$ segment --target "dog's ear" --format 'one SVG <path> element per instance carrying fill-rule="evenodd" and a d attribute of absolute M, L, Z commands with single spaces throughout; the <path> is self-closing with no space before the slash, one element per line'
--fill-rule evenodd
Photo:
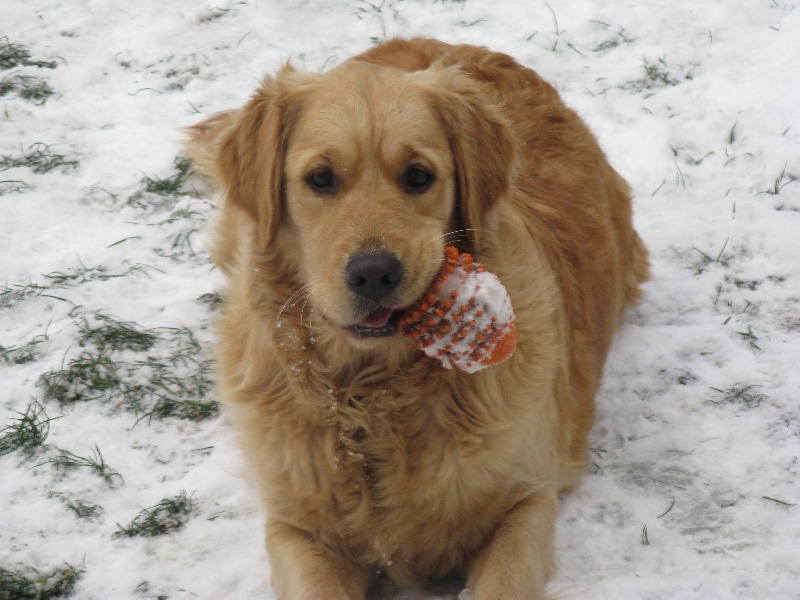
<path fill-rule="evenodd" d="M 276 235 L 282 216 L 282 185 L 284 154 L 290 126 L 290 114 L 294 112 L 290 81 L 295 71 L 288 63 L 275 77 L 266 77 L 250 99 L 241 109 L 219 113 L 188 129 L 189 138 L 185 145 L 186 153 L 197 163 L 199 167 L 223 188 L 226 202 L 241 209 L 257 222 L 260 241 L 265 248 Z"/>
<path fill-rule="evenodd" d="M 275 238 L 282 215 L 282 181 L 286 137 L 285 132 L 285 114 L 287 110 L 287 102 L 282 93 L 280 81 L 283 75 L 294 70 L 288 65 L 275 77 L 265 77 L 259 87 L 246 105 L 238 111 L 237 121 L 225 134 L 221 140 L 217 156 L 217 167 L 226 189 L 226 201 L 240 207 L 257 222 L 262 244 L 267 245 Z"/>
<path fill-rule="evenodd" d="M 517 138 L 508 119 L 502 115 L 501 111 L 486 98 L 486 94 L 479 84 L 455 66 L 443 67 L 435 65 L 420 75 L 433 99 L 434 105 L 447 131 L 455 164 L 460 216 L 466 230 L 476 249 L 480 248 L 482 238 L 487 230 L 493 228 L 492 219 L 498 201 L 506 195 L 512 184 L 518 159 Z"/>

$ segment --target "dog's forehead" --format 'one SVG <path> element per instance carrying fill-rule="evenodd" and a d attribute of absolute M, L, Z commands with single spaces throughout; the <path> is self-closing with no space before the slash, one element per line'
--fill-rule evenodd
<path fill-rule="evenodd" d="M 445 131 L 430 100 L 411 74 L 403 71 L 355 62 L 350 62 L 318 77 L 314 84 L 307 88 L 297 123 L 298 144 L 302 146 L 323 146 L 380 147 L 388 153 L 395 147 L 417 147 L 431 149 L 445 149 L 447 141 Z"/>

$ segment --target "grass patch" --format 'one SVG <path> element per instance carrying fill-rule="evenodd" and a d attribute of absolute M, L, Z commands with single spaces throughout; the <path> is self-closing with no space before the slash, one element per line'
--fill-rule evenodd
<path fill-rule="evenodd" d="M 145 330 L 134 324 L 117 321 L 101 313 L 94 313 L 100 316 L 101 326 L 94 326 L 84 317 L 80 317 L 78 324 L 81 335 L 79 342 L 87 348 L 63 369 L 42 373 L 38 383 L 45 399 L 66 403 L 95 400 L 115 402 L 115 406 L 137 413 L 139 421 L 144 419 L 172 417 L 195 421 L 199 421 L 215 416 L 219 410 L 218 402 L 207 397 L 213 389 L 211 374 L 211 361 L 202 357 L 203 349 L 190 329 L 171 329 Z M 161 351 L 137 360 L 130 361 L 115 360 L 109 353 L 123 350 L 140 352 Z"/>
<path fill-rule="evenodd" d="M 192 160 L 178 154 L 174 160 L 175 173 L 165 178 L 157 178 L 145 176 L 142 182 L 144 187 L 133 194 L 128 200 L 128 204 L 142 208 L 148 207 L 144 201 L 147 195 L 154 195 L 164 197 L 171 197 L 186 196 L 197 197 L 198 193 L 193 189 L 186 189 L 185 185 L 192 172 Z"/>
<path fill-rule="evenodd" d="M 0 196 L 11 193 L 20 193 L 32 189 L 30 185 L 20 180 L 0 180 Z"/>
<path fill-rule="evenodd" d="M 30 101 L 36 104 L 43 104 L 54 92 L 45 79 L 29 75 L 17 73 L 12 73 L 0 80 L 0 97 L 11 95 Z M 32 60 L 30 52 L 24 45 L 8 41 L 8 37 L 4 36 L 0 38 L 0 70 L 7 70 L 17 67 L 33 67 L 54 69 L 58 64 L 54 61 L 46 61 Z"/>
<path fill-rule="evenodd" d="M 49 145 L 39 142 L 29 146 L 28 151 L 19 156 L 5 155 L 0 159 L 0 170 L 5 170 L 20 167 L 30 167 L 34 173 L 41 174 L 47 173 L 59 168 L 63 171 L 67 169 L 76 169 L 79 163 L 75 160 L 67 160 L 65 155 L 55 153 L 51 150 Z"/>
<path fill-rule="evenodd" d="M 205 213 L 198 211 L 190 205 L 173 211 L 168 218 L 160 222 L 158 226 L 162 228 L 178 223 L 187 223 L 187 226 L 166 238 L 171 241 L 170 249 L 166 250 L 156 249 L 157 255 L 177 260 L 186 257 L 195 257 L 197 253 L 192 245 L 192 237 L 201 231 L 207 221 L 207 217 Z"/>
<path fill-rule="evenodd" d="M 146 177 L 144 179 L 145 186 L 144 190 L 147 192 L 165 196 L 170 195 L 196 195 L 196 192 L 182 189 L 192 170 L 192 163 L 188 158 L 181 156 L 177 156 L 174 161 L 176 172 L 171 176 L 163 179 Z"/>
<path fill-rule="evenodd" d="M 0 289 L 0 309 L 8 308 L 30 297 L 42 295 L 49 287 L 34 284 L 6 286 Z"/>
<path fill-rule="evenodd" d="M 119 373 L 119 365 L 104 354 L 93 354 L 89 352 L 83 352 L 79 357 L 69 362 L 65 369 L 47 372 L 41 375 L 38 382 L 39 387 L 43 390 L 44 400 L 55 400 L 61 403 L 67 403 L 100 399 L 119 387 L 122 382 Z"/>
<path fill-rule="evenodd" d="M 165 78 L 174 80 L 167 86 L 166 91 L 176 91 L 183 90 L 192 80 L 196 76 L 200 73 L 200 68 L 196 66 L 192 66 L 184 69 L 172 68 L 164 74 Z"/>
<path fill-rule="evenodd" d="M 751 280 L 743 279 L 731 276 L 726 276 L 725 279 L 726 282 L 732 284 L 736 287 L 740 289 L 746 289 L 752 291 L 757 290 L 763 282 L 763 280 Z"/>
<path fill-rule="evenodd" d="M 747 342 L 750 348 L 756 350 L 762 350 L 756 343 L 759 339 L 748 325 L 747 331 L 735 332 L 743 341 Z"/>
<path fill-rule="evenodd" d="M 208 305 L 210 308 L 215 309 L 219 308 L 224 302 L 222 295 L 218 292 L 210 292 L 202 295 L 196 299 L 197 301 Z"/>
<path fill-rule="evenodd" d="M 173 417 L 185 420 L 200 421 L 215 416 L 219 410 L 218 402 L 211 400 L 187 398 L 182 398 L 173 394 L 169 396 L 160 396 L 151 410 L 145 414 L 143 418 L 149 418 L 156 417 L 160 418 Z"/>
<path fill-rule="evenodd" d="M 658 87 L 669 87 L 678 85 L 680 81 L 669 74 L 667 61 L 663 58 L 659 58 L 656 63 L 650 63 L 646 57 L 643 60 L 646 77 L 644 81 L 650 83 L 649 88 Z"/>
<path fill-rule="evenodd" d="M 47 498 L 56 498 L 63 502 L 67 508 L 71 510 L 78 518 L 85 519 L 92 519 L 98 517 L 103 511 L 102 507 L 99 505 L 87 503 L 79 499 L 74 500 L 59 492 L 50 492 Z"/>
<path fill-rule="evenodd" d="M 67 596 L 71 595 L 84 570 L 66 564 L 65 567 L 55 569 L 48 573 L 43 573 L 33 567 L 27 567 L 13 571 L 0 566 L 0 600 L 23 600 L 27 599 L 42 600 Z"/>
<path fill-rule="evenodd" d="M 775 180 L 771 188 L 769 188 L 759 193 L 762 194 L 773 195 L 778 196 L 784 187 L 796 181 L 795 177 L 791 175 L 786 176 L 786 171 L 787 165 L 785 165 L 781 173 Z"/>
<path fill-rule="evenodd" d="M 718 401 L 711 400 L 712 403 L 717 405 L 726 404 L 742 404 L 749 408 L 756 408 L 763 402 L 768 400 L 768 396 L 757 391 L 759 386 L 753 385 L 736 384 L 725 390 L 713 387 L 711 389 L 722 396 Z"/>
<path fill-rule="evenodd" d="M 25 46 L 19 43 L 10 42 L 8 36 L 0 37 L 0 70 L 7 70 L 19 66 L 32 66 L 42 68 L 54 69 L 58 66 L 55 61 L 44 61 L 32 60 L 30 52 Z"/>
<path fill-rule="evenodd" d="M 9 308 L 29 298 L 42 296 L 64 301 L 66 299 L 44 292 L 56 289 L 61 289 L 83 284 L 92 281 L 106 281 L 111 279 L 124 277 L 146 271 L 152 267 L 138 263 L 130 266 L 125 272 L 111 272 L 106 266 L 87 267 L 81 263 L 79 267 L 66 271 L 55 271 L 42 276 L 50 282 L 46 285 L 34 284 L 18 284 L 0 287 L 0 310 Z"/>
<path fill-rule="evenodd" d="M 667 87 L 673 87 L 680 84 L 681 80 L 672 75 L 670 71 L 670 67 L 664 57 L 658 58 L 656 62 L 652 62 L 645 56 L 643 59 L 643 67 L 645 74 L 643 78 L 627 82 L 621 85 L 620 89 L 631 91 L 640 92 L 651 91 L 655 89 Z M 687 74 L 682 78 L 687 79 L 692 79 L 691 74 Z"/>
<path fill-rule="evenodd" d="M 677 147 L 671 146 L 673 153 L 676 158 L 681 158 L 688 166 L 698 166 L 702 164 L 707 157 L 715 155 L 715 152 L 711 151 L 700 157 L 694 156 L 689 153 L 691 149 L 684 147 Z"/>
<path fill-rule="evenodd" d="M 36 350 L 38 345 L 48 340 L 48 336 L 44 334 L 36 336 L 31 340 L 22 346 L 16 347 L 4 347 L 0 344 L 0 359 L 7 364 L 26 364 L 35 361 L 37 357 Z"/>
<path fill-rule="evenodd" d="M 92 325 L 85 315 L 78 317 L 77 322 L 80 334 L 78 341 L 81 347 L 91 344 L 95 345 L 101 352 L 112 351 L 129 350 L 139 352 L 147 351 L 153 347 L 158 340 L 158 336 L 155 332 L 144 330 L 134 323 L 117 321 L 113 318 L 98 311 L 92 315 L 97 325 Z"/>
<path fill-rule="evenodd" d="M 128 386 L 125 396 L 131 408 L 142 415 L 140 419 L 155 417 L 159 418 L 172 417 L 195 421 L 199 421 L 215 416 L 219 410 L 218 401 L 207 398 L 214 386 L 211 376 L 211 361 L 202 357 L 202 348 L 190 329 L 170 329 L 163 332 L 163 343 L 169 347 L 169 353 L 161 358 L 151 357 L 135 364 L 136 372 L 146 374 L 145 384 Z"/>
<path fill-rule="evenodd" d="M 95 445 L 92 451 L 92 456 L 86 457 L 80 456 L 66 450 L 60 449 L 58 455 L 53 459 L 42 464 L 53 464 L 57 470 L 71 470 L 79 468 L 88 468 L 105 481 L 109 486 L 113 488 L 115 484 L 115 479 L 123 480 L 122 476 L 115 470 L 106 463 L 98 446 Z"/>
<path fill-rule="evenodd" d="M 12 419 L 12 423 L 0 431 L 0 457 L 15 451 L 20 451 L 28 456 L 32 456 L 39 448 L 43 447 L 50 431 L 50 422 L 55 419 L 49 417 L 40 403 L 33 401 L 23 413 L 16 412 L 20 416 Z"/>
<path fill-rule="evenodd" d="M 114 533 L 114 537 L 133 537 L 138 536 L 153 537 L 167 534 L 182 528 L 190 518 L 193 511 L 193 507 L 191 497 L 187 496 L 186 491 L 182 491 L 178 496 L 163 499 L 157 504 L 151 507 L 143 509 L 127 526 L 123 526 L 118 523 L 118 530 Z"/>
<path fill-rule="evenodd" d="M 695 247 L 692 248 L 701 255 L 701 262 L 695 268 L 695 275 L 699 275 L 703 273 L 708 266 L 713 264 L 717 264 L 727 268 L 730 266 L 730 257 L 725 257 L 724 252 L 730 239 L 726 239 L 722 247 L 715 257 L 704 252 Z"/>
<path fill-rule="evenodd" d="M 609 51 L 623 45 L 630 45 L 636 42 L 638 39 L 629 37 L 624 28 L 621 27 L 614 37 L 599 44 L 592 50 L 597 53 Z"/>
<path fill-rule="evenodd" d="M 371 2 L 367 0 L 358 0 L 358 6 L 353 7 L 353 13 L 359 20 L 363 20 L 365 16 L 371 16 L 376 18 L 380 22 L 381 30 L 381 36 L 371 36 L 370 41 L 375 45 L 379 44 L 387 39 L 387 32 L 385 19 L 386 15 L 383 10 L 388 0 L 380 0 L 380 2 Z M 393 8 L 390 2 L 388 7 Z"/>
<path fill-rule="evenodd" d="M 87 267 L 81 263 L 80 267 L 65 272 L 57 271 L 46 274 L 43 276 L 51 281 L 51 287 L 60 288 L 83 284 L 94 280 L 105 281 L 112 279 L 124 277 L 147 270 L 149 267 L 142 264 L 134 264 L 126 271 L 119 273 L 111 273 L 106 266 Z"/>
<path fill-rule="evenodd" d="M 55 93 L 45 79 L 32 76 L 17 74 L 11 74 L 0 80 L 0 97 L 11 95 L 15 95 L 20 98 L 33 102 L 34 104 L 41 105 L 45 103 L 47 99 Z"/>

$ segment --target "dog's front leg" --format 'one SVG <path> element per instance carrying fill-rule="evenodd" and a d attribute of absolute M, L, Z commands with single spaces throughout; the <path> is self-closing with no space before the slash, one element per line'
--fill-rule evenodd
<path fill-rule="evenodd" d="M 363 600 L 369 583 L 368 570 L 316 541 L 306 532 L 284 523 L 267 521 L 267 546 L 272 572 L 272 584 L 280 600 Z"/>
<path fill-rule="evenodd" d="M 518 504 L 508 513 L 486 544 L 479 552 L 469 569 L 467 586 L 473 591 L 473 600 L 537 600 L 542 598 L 545 583 L 554 570 L 552 554 L 553 548 L 554 526 L 559 502 L 555 490 L 545 489 L 534 493 Z"/>

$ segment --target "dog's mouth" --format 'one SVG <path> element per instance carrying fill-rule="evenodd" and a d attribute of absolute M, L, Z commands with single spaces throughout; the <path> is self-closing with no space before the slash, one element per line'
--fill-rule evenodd
<path fill-rule="evenodd" d="M 394 335 L 398 330 L 398 322 L 400 315 L 400 311 L 390 308 L 380 308 L 368 314 L 368 315 L 361 320 L 347 328 L 357 339 L 374 338 L 380 338 Z"/>

